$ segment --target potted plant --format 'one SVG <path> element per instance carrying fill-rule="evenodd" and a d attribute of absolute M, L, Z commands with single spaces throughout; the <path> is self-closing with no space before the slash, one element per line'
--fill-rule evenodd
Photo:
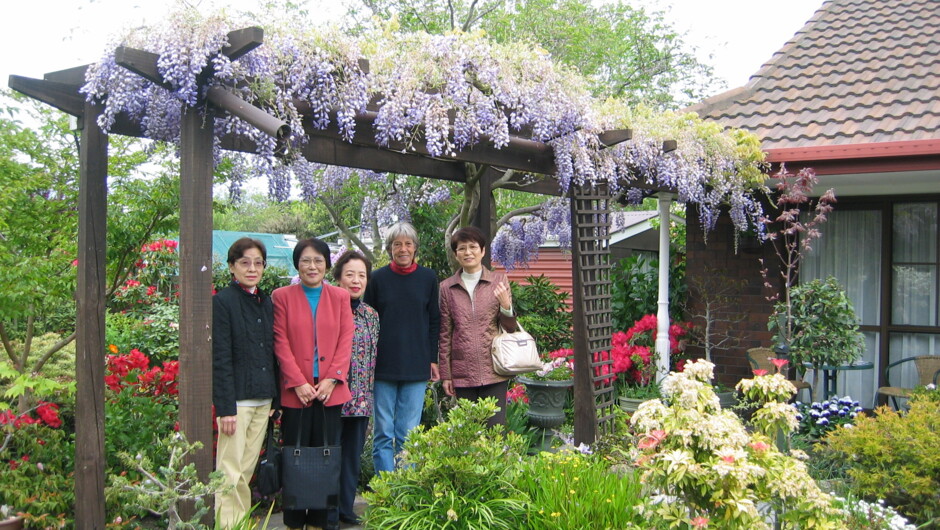
<path fill-rule="evenodd" d="M 818 401 L 820 367 L 825 366 L 839 366 L 857 361 L 864 348 L 864 337 L 858 330 L 858 319 L 845 291 L 835 278 L 829 277 L 824 281 L 817 279 L 791 287 L 789 295 L 789 319 L 770 318 L 769 329 L 774 332 L 773 341 L 788 344 L 791 363 L 798 367 L 811 366 L 814 371 L 813 389 L 818 395 L 813 397 Z M 788 309 L 783 301 L 775 303 L 775 314 L 780 315 Z M 788 321 L 789 329 L 782 327 Z"/>
<path fill-rule="evenodd" d="M 625 332 L 617 332 L 612 337 L 611 355 L 613 362 L 613 371 L 617 378 L 616 383 L 617 393 L 621 406 L 629 412 L 633 412 L 640 403 L 660 396 L 656 375 L 656 360 L 655 343 L 657 328 L 657 319 L 655 315 L 646 315 L 636 322 Z M 670 357 L 676 360 L 685 350 L 684 338 L 688 333 L 688 326 L 672 323 L 669 328 Z M 684 364 L 684 359 L 678 359 L 676 367 L 680 372 Z"/>
<path fill-rule="evenodd" d="M 519 376 L 518 380 L 526 386 L 526 393 L 529 398 L 529 408 L 527 413 L 531 423 L 543 429 L 552 429 L 564 423 L 565 419 L 564 406 L 568 391 L 573 385 L 573 349 L 562 348 L 553 351 L 543 356 L 544 365 L 542 369 L 530 374 Z"/>

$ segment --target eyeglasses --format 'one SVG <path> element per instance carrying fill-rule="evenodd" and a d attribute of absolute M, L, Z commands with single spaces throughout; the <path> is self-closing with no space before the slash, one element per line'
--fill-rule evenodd
<path fill-rule="evenodd" d="M 243 258 L 236 261 L 235 263 L 239 266 L 246 269 L 251 268 L 252 265 L 258 269 L 266 267 L 266 262 L 263 260 L 252 260 L 247 258 Z"/>
<path fill-rule="evenodd" d="M 455 252 L 461 253 L 466 252 L 477 252 L 481 250 L 480 246 L 476 244 L 470 244 L 466 245 L 461 245 L 457 246 Z"/>
<path fill-rule="evenodd" d="M 299 264 L 304 267 L 308 267 L 312 264 L 318 266 L 316 267 L 321 267 L 325 265 L 325 259 L 321 257 L 315 258 L 303 258 L 299 260 Z"/>

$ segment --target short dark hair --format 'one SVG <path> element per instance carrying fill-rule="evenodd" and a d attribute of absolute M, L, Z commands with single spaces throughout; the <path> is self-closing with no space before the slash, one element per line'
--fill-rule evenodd
<path fill-rule="evenodd" d="M 324 257 L 327 269 L 331 268 L 331 263 L 330 250 L 328 244 L 317 238 L 313 237 L 299 241 L 293 249 L 293 263 L 295 268 L 299 269 L 299 263 L 301 255 L 307 247 L 312 247 L 314 251 Z"/>
<path fill-rule="evenodd" d="M 455 252 L 460 242 L 474 242 L 478 244 L 481 249 L 485 249 L 487 245 L 485 236 L 479 228 L 475 226 L 466 226 L 458 230 L 451 236 L 450 241 L 451 250 Z"/>
<path fill-rule="evenodd" d="M 342 275 L 344 266 L 350 261 L 355 260 L 360 260 L 365 264 L 367 279 L 368 280 L 371 276 L 372 265 L 370 260 L 356 250 L 346 250 L 337 260 L 333 268 L 333 274 L 334 280 L 339 281 Z"/>
<path fill-rule="evenodd" d="M 262 256 L 262 259 L 266 261 L 266 249 L 263 243 L 259 240 L 248 237 L 242 237 L 234 242 L 228 249 L 227 258 L 227 263 L 232 266 L 237 260 L 241 259 L 246 251 L 252 248 L 257 248 L 260 252 Z"/>

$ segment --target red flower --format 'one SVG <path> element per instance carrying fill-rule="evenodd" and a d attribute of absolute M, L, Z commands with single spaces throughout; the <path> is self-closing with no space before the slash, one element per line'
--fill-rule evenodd
<path fill-rule="evenodd" d="M 62 423 L 58 413 L 58 405 L 46 402 L 41 402 L 39 406 L 36 409 L 36 413 L 44 423 L 49 426 L 55 428 L 61 427 Z"/>
<path fill-rule="evenodd" d="M 756 376 L 763 376 L 768 374 L 768 371 L 764 369 L 754 369 L 752 373 Z"/>
<path fill-rule="evenodd" d="M 642 450 L 654 448 L 660 444 L 666 437 L 666 432 L 662 430 L 653 430 L 643 435 L 642 439 L 638 443 L 637 447 Z"/>
<path fill-rule="evenodd" d="M 157 287 L 152 285 L 147 287 L 147 295 L 149 296 L 153 296 L 157 291 Z"/>
<path fill-rule="evenodd" d="M 512 402 L 522 401 L 524 403 L 528 403 L 528 397 L 525 391 L 525 386 L 517 383 L 507 390 L 507 401 Z"/>

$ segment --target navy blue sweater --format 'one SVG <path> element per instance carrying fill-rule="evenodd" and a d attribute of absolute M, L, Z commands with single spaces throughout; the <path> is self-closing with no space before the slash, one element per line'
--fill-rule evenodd
<path fill-rule="evenodd" d="M 403 276 L 393 272 L 388 265 L 373 272 L 364 295 L 365 302 L 377 310 L 380 317 L 380 327 L 376 361 L 375 379 L 389 381 L 423 381 L 430 379 L 430 363 L 437 363 L 440 321 L 439 298 L 439 283 L 433 270 L 420 266 L 412 273 Z"/>

